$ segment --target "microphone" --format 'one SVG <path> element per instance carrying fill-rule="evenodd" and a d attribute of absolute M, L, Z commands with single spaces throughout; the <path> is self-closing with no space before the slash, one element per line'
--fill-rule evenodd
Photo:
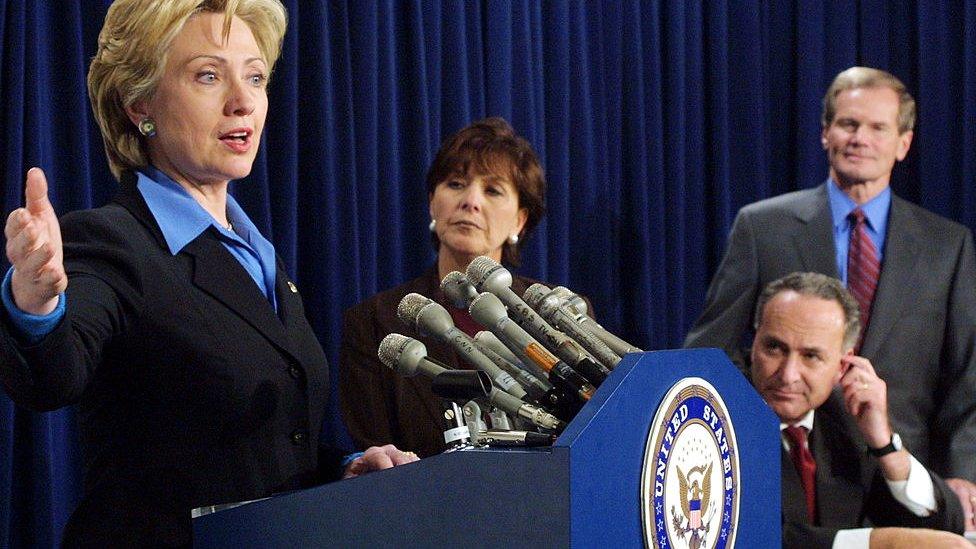
<path fill-rule="evenodd" d="M 581 327 L 572 315 L 559 307 L 560 300 L 554 296 L 548 287 L 540 283 L 535 283 L 527 289 L 523 297 L 528 304 L 547 320 L 581 344 L 585 349 L 605 365 L 611 368 L 615 368 L 621 359 L 607 344 L 593 334 Z"/>
<path fill-rule="evenodd" d="M 440 287 L 453 306 L 459 309 L 467 310 L 471 301 L 478 295 L 477 291 L 464 274 L 457 271 L 452 271 L 445 276 L 441 283 Z"/>
<path fill-rule="evenodd" d="M 634 352 L 643 352 L 641 349 L 623 340 L 607 330 L 587 314 L 586 301 L 567 288 L 559 286 L 553 289 L 552 293 L 560 302 L 560 308 L 570 315 L 584 328 L 607 344 L 617 355 L 621 356 Z"/>
<path fill-rule="evenodd" d="M 469 264 L 466 273 L 469 280 L 482 292 L 489 292 L 497 296 L 508 308 L 524 328 L 539 340 L 549 343 L 556 354 L 565 362 L 576 369 L 592 383 L 598 386 L 610 373 L 604 366 L 592 360 L 584 349 L 576 342 L 552 327 L 533 310 L 511 289 L 512 275 L 507 269 L 489 257 L 479 256 Z"/>
<path fill-rule="evenodd" d="M 555 442 L 556 437 L 550 434 L 527 431 L 517 431 L 493 429 L 478 431 L 477 440 L 479 444 L 490 446 L 496 445 L 501 446 L 523 446 L 527 447 L 550 446 Z"/>
<path fill-rule="evenodd" d="M 549 389 L 535 376 L 526 370 L 515 365 L 501 356 L 492 349 L 481 343 L 476 338 L 472 340 L 476 348 L 503 370 L 512 376 L 525 390 L 531 400 L 538 402 L 543 398 Z"/>
<path fill-rule="evenodd" d="M 450 313 L 441 305 L 428 298 L 416 293 L 411 293 L 404 296 L 398 305 L 397 314 L 401 320 L 422 334 L 432 336 L 453 347 L 468 362 L 488 374 L 497 386 L 519 398 L 525 397 L 526 393 L 525 389 L 509 375 L 476 348 L 472 338 L 454 326 Z"/>
<path fill-rule="evenodd" d="M 480 348 L 489 348 L 509 362 L 532 373 L 534 376 L 545 384 L 546 372 L 531 361 L 526 361 L 516 355 L 514 351 L 508 348 L 505 343 L 499 340 L 497 336 L 489 330 L 483 330 L 474 335 L 474 339 Z"/>
<path fill-rule="evenodd" d="M 378 356 L 383 363 L 395 371 L 407 377 L 411 377 L 419 373 L 427 377 L 435 377 L 447 370 L 426 357 L 427 349 L 423 343 L 415 339 L 399 334 L 393 333 L 388 335 L 382 340 L 378 349 Z M 496 387 L 492 387 L 488 397 L 489 402 L 514 417 L 521 418 L 539 427 L 555 431 L 560 430 L 566 425 L 553 415 L 540 408 L 527 403 L 512 395 L 500 390 Z"/>
<path fill-rule="evenodd" d="M 552 354 L 506 314 L 504 306 L 496 295 L 484 291 L 471 304 L 469 311 L 474 319 L 494 332 L 502 340 L 507 342 L 511 348 L 517 349 L 524 358 L 533 362 L 549 374 L 551 381 L 567 386 L 571 389 L 570 393 L 578 395 L 581 400 L 589 400 L 596 389 L 586 379 Z"/>

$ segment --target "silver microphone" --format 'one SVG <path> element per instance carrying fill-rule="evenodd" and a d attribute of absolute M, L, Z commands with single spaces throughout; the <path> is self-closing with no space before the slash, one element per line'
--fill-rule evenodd
<path fill-rule="evenodd" d="M 596 336 L 580 326 L 572 315 L 560 307 L 560 301 L 547 286 L 537 283 L 529 287 L 523 295 L 525 301 L 544 318 L 578 342 L 591 354 L 610 369 L 615 368 L 621 359 L 608 345 Z"/>
<path fill-rule="evenodd" d="M 515 293 L 511 288 L 513 278 L 510 272 L 497 262 L 486 256 L 478 256 L 468 266 L 466 272 L 468 278 L 480 291 L 495 294 L 508 308 L 521 325 L 537 339 L 549 344 L 551 349 L 564 361 L 575 368 L 595 385 L 602 383 L 609 373 L 608 369 L 591 358 L 585 349 L 566 335 L 552 327 Z"/>
<path fill-rule="evenodd" d="M 473 342 L 476 348 L 480 351 L 500 368 L 509 374 L 525 389 L 531 400 L 538 401 L 543 398 L 548 389 L 539 379 L 528 371 L 515 365 L 497 353 L 491 348 L 486 346 L 474 337 Z"/>
<path fill-rule="evenodd" d="M 526 362 L 521 359 L 489 330 L 483 330 L 475 334 L 474 338 L 475 343 L 486 355 L 491 356 L 487 351 L 493 352 L 503 360 L 514 367 L 525 372 L 527 381 L 545 392 L 549 391 L 553 387 L 546 379 L 546 372 L 531 361 Z"/>
<path fill-rule="evenodd" d="M 451 302 L 453 306 L 459 309 L 467 310 L 472 300 L 477 297 L 478 292 L 463 273 L 456 271 L 452 271 L 445 276 L 440 285 L 441 289 Z"/>
<path fill-rule="evenodd" d="M 504 304 L 492 293 L 484 292 L 471 303 L 469 310 L 474 319 L 491 330 L 512 349 L 516 349 L 523 358 L 534 363 L 549 374 L 551 381 L 559 381 L 567 385 L 582 400 L 588 400 L 596 390 L 586 379 L 551 353 L 506 314 Z"/>
<path fill-rule="evenodd" d="M 560 308 L 570 315 L 585 329 L 606 343 L 617 355 L 622 356 L 634 352 L 644 352 L 639 348 L 625 341 L 607 330 L 587 314 L 586 301 L 567 288 L 558 286 L 552 290 L 552 295 L 560 300 Z"/>
<path fill-rule="evenodd" d="M 455 326 L 449 312 L 441 305 L 428 298 L 416 293 L 411 293 L 404 296 L 398 305 L 397 314 L 402 321 L 422 334 L 434 337 L 451 346 L 468 362 L 489 375 L 495 384 L 505 391 L 519 398 L 525 398 L 526 390 L 510 375 L 499 367 L 474 346 L 473 339 Z"/>
<path fill-rule="evenodd" d="M 383 363 L 402 375 L 409 377 L 419 374 L 432 378 L 448 370 L 428 359 L 426 347 L 418 340 L 399 334 L 393 333 L 388 335 L 382 340 L 378 349 L 378 356 Z M 539 427 L 555 431 L 562 429 L 566 425 L 553 415 L 540 408 L 527 403 L 518 398 L 493 386 L 487 398 L 494 405 L 514 417 L 519 417 Z"/>

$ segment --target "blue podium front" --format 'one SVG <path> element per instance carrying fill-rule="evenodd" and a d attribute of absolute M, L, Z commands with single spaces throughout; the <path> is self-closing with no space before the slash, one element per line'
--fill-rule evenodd
<path fill-rule="evenodd" d="M 708 349 L 651 352 L 627 355 L 551 448 L 507 449 L 474 449 L 438 455 L 405 466 L 267 499 L 193 519 L 196 547 L 361 547 L 365 546 L 566 547 L 622 546 L 681 547 L 780 547 L 780 444 L 778 420 L 722 352 Z M 707 403 L 696 408 L 701 389 L 673 390 L 690 378 L 714 389 L 726 407 L 720 421 Z M 725 483 L 726 492 L 706 486 L 709 477 Z M 716 451 L 705 448 L 709 439 L 717 440 Z M 689 433 L 686 442 L 678 440 L 680 433 Z M 656 422 L 659 435 L 651 437 Z"/>

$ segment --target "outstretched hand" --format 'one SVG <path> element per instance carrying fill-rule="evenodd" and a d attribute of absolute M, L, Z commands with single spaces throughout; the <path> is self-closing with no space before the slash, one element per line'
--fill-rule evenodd
<path fill-rule="evenodd" d="M 57 307 L 58 295 L 66 289 L 68 281 L 63 262 L 63 250 L 59 222 L 47 195 L 48 187 L 45 175 L 40 168 L 31 168 L 27 173 L 25 194 L 26 200 L 25 207 L 16 209 L 8 216 L 5 228 L 7 258 L 14 268 L 11 284 L 11 290 L 15 304 L 24 312 L 37 315 L 49 314 Z"/>

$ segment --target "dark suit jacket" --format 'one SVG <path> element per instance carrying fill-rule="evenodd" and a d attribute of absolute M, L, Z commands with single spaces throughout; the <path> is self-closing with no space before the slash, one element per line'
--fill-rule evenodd
<path fill-rule="evenodd" d="M 936 474 L 929 472 L 932 478 L 939 511 L 928 517 L 918 517 L 894 499 L 877 466 L 877 460 L 866 455 L 866 448 L 837 395 L 833 396 L 816 411 L 809 442 L 817 464 L 816 482 L 819 524 L 814 525 L 809 522 L 802 483 L 788 452 L 782 450 L 782 491 L 783 547 L 830 548 L 838 530 L 871 526 L 895 526 L 929 528 L 963 533 L 963 514 L 958 498 Z"/>
<path fill-rule="evenodd" d="M 253 499 L 312 484 L 337 475 L 336 455 L 319 456 L 318 442 L 328 391 L 328 370 L 323 351 L 306 320 L 301 300 L 279 263 L 276 287 L 278 315 L 241 265 L 208 230 L 174 256 L 168 251 L 163 236 L 130 176 L 126 176 L 117 200 L 102 208 L 69 214 L 62 221 L 68 279 L 66 318 L 38 345 L 25 346 L 12 336 L 5 312 L 0 374 L 5 389 L 18 404 L 37 410 L 51 410 L 77 402 L 84 462 L 84 495 L 65 532 L 66 545 L 98 546 L 184 544 L 190 541 L 190 509 L 199 506 Z"/>
<path fill-rule="evenodd" d="M 396 312 L 399 302 L 406 294 L 415 292 L 430 298 L 447 307 L 449 303 L 441 290 L 437 271 L 435 266 L 418 278 L 378 294 L 346 311 L 340 355 L 340 403 L 344 421 L 353 440 L 359 448 L 392 443 L 402 449 L 412 451 L 423 457 L 441 453 L 444 449 L 442 409 L 439 398 L 432 393 L 429 379 L 420 376 L 404 378 L 380 362 L 376 355 L 381 340 L 390 333 L 399 333 L 424 342 L 430 356 L 453 368 L 460 367 L 457 354 L 451 347 L 432 338 L 424 337 L 398 319 Z M 535 281 L 515 276 L 512 288 L 519 296 Z"/>
<path fill-rule="evenodd" d="M 943 476 L 976 479 L 976 271 L 972 233 L 964 227 L 892 195 L 882 270 L 868 327 L 860 354 L 869 359 L 888 386 L 889 408 L 894 426 L 913 455 Z M 766 284 L 793 271 L 813 271 L 836 277 L 837 273 L 831 216 L 825 184 L 816 188 L 783 195 L 743 207 L 733 224 L 724 258 L 708 289 L 704 311 L 686 338 L 685 347 L 720 347 L 741 365 L 743 348 L 752 337 L 752 314 L 758 294 Z"/>

